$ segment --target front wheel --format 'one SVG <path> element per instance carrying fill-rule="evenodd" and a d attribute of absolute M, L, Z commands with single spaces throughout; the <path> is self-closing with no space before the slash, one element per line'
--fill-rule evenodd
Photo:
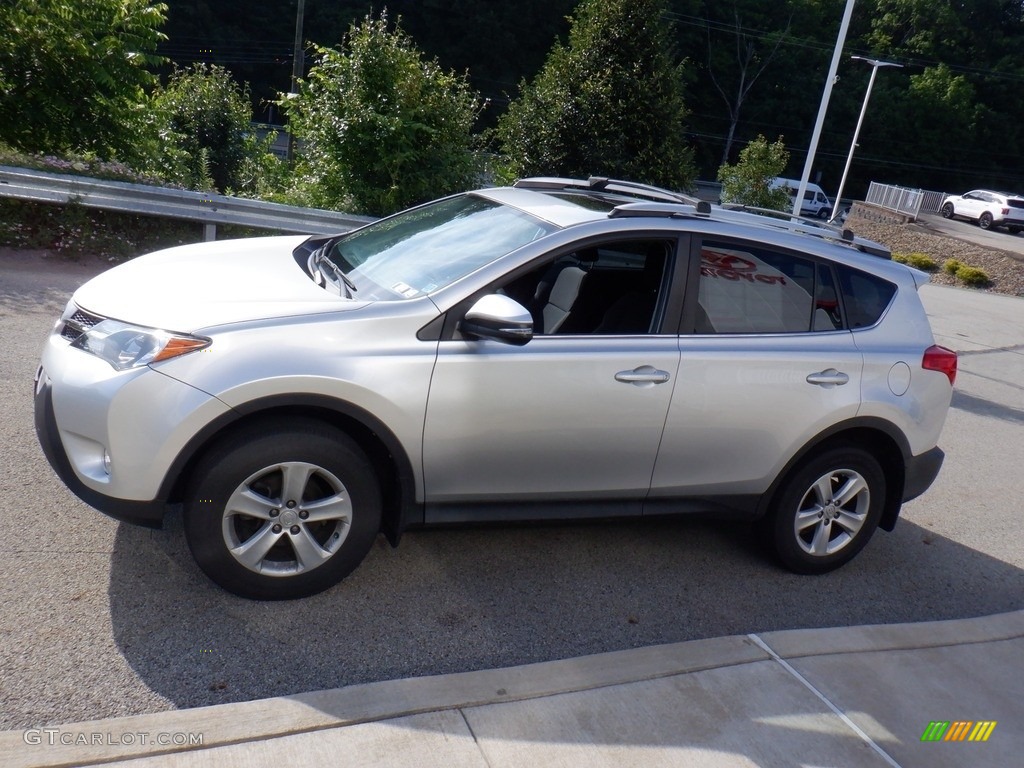
<path fill-rule="evenodd" d="M 951 203 L 947 203 L 942 206 L 941 211 L 941 215 L 945 218 L 949 219 L 953 218 L 954 214 L 954 207 Z"/>
<path fill-rule="evenodd" d="M 360 447 L 344 434 L 320 422 L 294 419 L 254 424 L 218 444 L 201 460 L 188 485 L 183 517 L 186 540 L 200 568 L 217 584 L 240 597 L 259 599 L 290 599 L 308 596 L 333 586 L 358 566 L 368 551 L 381 527 L 381 492 L 372 465 Z"/>
<path fill-rule="evenodd" d="M 993 218 L 991 214 L 987 212 L 981 214 L 979 221 L 979 225 L 982 229 L 987 230 L 991 228 L 993 224 Z"/>
<path fill-rule="evenodd" d="M 834 448 L 806 461 L 783 484 L 776 495 L 768 526 L 776 554 L 786 567 L 797 573 L 818 574 L 834 570 L 852 559 L 868 542 L 878 525 L 882 513 L 886 491 L 885 475 L 877 460 L 864 450 L 852 446 Z"/>

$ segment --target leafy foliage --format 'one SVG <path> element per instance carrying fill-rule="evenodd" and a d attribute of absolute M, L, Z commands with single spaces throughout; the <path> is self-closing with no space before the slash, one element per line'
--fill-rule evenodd
<path fill-rule="evenodd" d="M 342 207 L 357 212 L 381 215 L 471 186 L 476 174 L 471 130 L 480 104 L 464 77 L 444 72 L 435 60 L 426 60 L 409 36 L 397 27 L 390 31 L 385 14 L 378 18 L 367 16 L 359 25 L 353 25 L 339 48 L 315 47 L 314 64 L 295 97 L 282 102 L 288 113 L 290 129 L 304 142 L 298 170 L 300 193 L 310 203 L 322 207 Z"/>
<path fill-rule="evenodd" d="M 780 136 L 772 145 L 760 135 L 739 152 L 739 161 L 734 165 L 723 164 L 718 171 L 718 181 L 722 183 L 722 200 L 777 210 L 788 210 L 791 206 L 788 190 L 782 188 L 774 188 L 770 185 L 774 178 L 782 174 L 788 162 L 789 155 Z"/>
<path fill-rule="evenodd" d="M 568 46 L 556 42 L 542 70 L 531 83 L 522 85 L 522 95 L 499 121 L 497 134 L 509 164 L 508 175 L 614 176 L 678 189 L 690 187 L 695 175 L 685 130 L 684 75 L 682 66 L 672 62 L 670 28 L 661 17 L 666 8 L 665 0 L 583 0 L 572 18 Z"/>
<path fill-rule="evenodd" d="M 248 152 L 259 148 L 246 144 L 250 129 L 250 109 L 247 89 L 240 88 L 226 69 L 215 65 L 199 64 L 185 70 L 176 70 L 167 86 L 156 93 L 154 103 L 160 117 L 165 158 L 170 155 L 169 170 L 180 166 L 184 184 L 193 188 L 207 188 L 210 183 L 220 191 L 240 186 L 240 173 Z"/>
<path fill-rule="evenodd" d="M 148 155 L 156 141 L 144 91 L 157 81 L 147 68 L 161 62 L 155 54 L 167 6 L 145 0 L 7 0 L 0 4 L 0 139 L 16 148 L 30 152 L 89 151 L 104 159 L 116 157 L 129 162 Z"/>

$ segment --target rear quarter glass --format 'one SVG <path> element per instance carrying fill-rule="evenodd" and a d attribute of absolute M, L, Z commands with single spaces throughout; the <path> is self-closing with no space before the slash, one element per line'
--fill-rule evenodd
<path fill-rule="evenodd" d="M 847 316 L 848 325 L 852 329 L 868 327 L 876 323 L 889 305 L 896 291 L 896 286 L 882 278 L 848 267 L 840 265 L 838 268 L 840 287 Z"/>

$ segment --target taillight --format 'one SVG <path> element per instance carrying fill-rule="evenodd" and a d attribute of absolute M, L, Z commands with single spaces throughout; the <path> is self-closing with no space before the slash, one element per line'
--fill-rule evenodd
<path fill-rule="evenodd" d="M 957 372 L 957 355 L 954 351 L 938 345 L 933 345 L 924 352 L 922 363 L 922 367 L 927 370 L 937 371 L 945 374 L 948 378 L 952 386 L 954 384 Z"/>

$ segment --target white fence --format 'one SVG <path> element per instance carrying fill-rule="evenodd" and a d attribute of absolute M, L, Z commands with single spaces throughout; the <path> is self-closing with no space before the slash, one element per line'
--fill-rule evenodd
<path fill-rule="evenodd" d="M 0 196 L 42 202 L 65 203 L 73 201 L 88 207 L 138 214 L 174 218 L 203 223 L 205 240 L 216 239 L 216 224 L 229 224 L 301 234 L 332 234 L 351 230 L 373 220 L 373 218 L 317 209 L 310 209 L 236 197 L 113 181 L 103 181 L 81 176 L 48 173 L 16 167 L 0 166 Z"/>
<path fill-rule="evenodd" d="M 915 219 L 922 213 L 934 213 L 938 212 L 942 202 L 948 194 L 941 192 L 908 188 L 871 182 L 865 202 L 873 204 L 908 215 Z"/>

